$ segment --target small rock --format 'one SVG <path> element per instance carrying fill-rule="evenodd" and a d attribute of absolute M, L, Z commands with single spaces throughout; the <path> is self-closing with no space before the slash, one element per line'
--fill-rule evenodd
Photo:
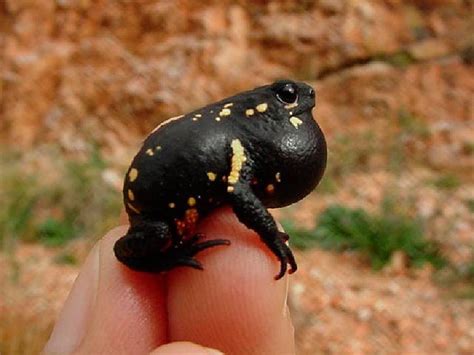
<path fill-rule="evenodd" d="M 357 310 L 357 316 L 359 320 L 364 321 L 364 322 L 369 320 L 372 318 L 372 314 L 373 314 L 372 310 L 366 307 Z"/>
<path fill-rule="evenodd" d="M 425 194 L 421 200 L 417 202 L 417 209 L 420 216 L 424 218 L 429 218 L 433 216 L 436 211 L 437 207 L 437 203 L 436 199 L 432 196 Z"/>
<path fill-rule="evenodd" d="M 375 310 L 379 312 L 385 311 L 387 308 L 385 302 L 381 300 L 377 300 L 374 305 Z"/>
<path fill-rule="evenodd" d="M 388 285 L 388 290 L 391 294 L 395 295 L 399 293 L 401 289 L 400 285 L 394 281 Z"/>

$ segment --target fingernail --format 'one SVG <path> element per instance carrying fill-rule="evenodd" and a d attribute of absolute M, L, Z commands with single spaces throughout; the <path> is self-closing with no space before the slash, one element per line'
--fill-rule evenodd
<path fill-rule="evenodd" d="M 223 355 L 224 353 L 218 350 L 211 348 L 204 348 L 209 355 Z"/>
<path fill-rule="evenodd" d="M 66 301 L 48 341 L 43 351 L 44 354 L 64 354 L 74 352 L 80 344 L 86 332 L 87 325 L 92 315 L 92 310 L 95 302 L 98 285 L 99 261 L 99 248 L 97 244 L 87 258 L 80 272 Z"/>

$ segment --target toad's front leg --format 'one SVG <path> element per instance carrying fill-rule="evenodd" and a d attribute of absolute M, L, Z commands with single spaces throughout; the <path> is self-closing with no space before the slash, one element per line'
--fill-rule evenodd
<path fill-rule="evenodd" d="M 297 270 L 297 265 L 291 250 L 286 243 L 288 236 L 287 234 L 279 231 L 275 221 L 271 215 L 259 199 L 255 195 L 247 182 L 243 181 L 239 181 L 230 191 L 232 207 L 239 220 L 249 228 L 258 233 L 262 240 L 278 258 L 281 264 L 279 273 L 275 277 L 276 281 L 285 275 L 288 263 L 292 267 L 289 271 L 290 274 Z"/>
<path fill-rule="evenodd" d="M 289 273 L 294 273 L 297 269 L 297 265 L 290 249 L 286 243 L 288 236 L 287 234 L 279 231 L 275 221 L 261 201 L 254 193 L 250 185 L 253 176 L 252 169 L 254 163 L 246 150 L 241 143 L 239 139 L 233 139 L 231 146 L 232 150 L 231 163 L 231 170 L 227 179 L 228 185 L 227 191 L 230 196 L 230 202 L 236 215 L 240 221 L 249 228 L 257 232 L 262 240 L 276 256 L 280 262 L 280 271 L 275 277 L 276 281 L 285 275 L 288 263 L 291 267 Z"/>

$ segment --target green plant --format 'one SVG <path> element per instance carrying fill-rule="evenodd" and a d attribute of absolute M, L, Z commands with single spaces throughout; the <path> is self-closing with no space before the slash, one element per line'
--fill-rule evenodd
<path fill-rule="evenodd" d="M 45 221 L 38 225 L 37 229 L 37 233 L 39 240 L 43 243 L 48 246 L 58 246 L 63 244 L 77 235 L 77 232 L 72 222 L 59 220 L 49 217 L 47 217 Z"/>
<path fill-rule="evenodd" d="M 423 229 L 420 221 L 411 218 L 394 210 L 387 202 L 379 214 L 371 214 L 360 208 L 354 209 L 339 205 L 330 206 L 320 215 L 316 228 L 312 230 L 299 229 L 288 223 L 284 225 L 292 237 L 292 244 L 302 249 L 318 245 L 324 248 L 340 250 L 357 250 L 368 257 L 374 269 L 380 269 L 389 262 L 394 252 L 399 250 L 406 254 L 411 264 L 415 266 L 420 266 L 427 262 L 438 268 L 444 266 L 446 262 L 435 243 L 425 240 L 423 236 Z"/>
<path fill-rule="evenodd" d="M 115 224 L 120 210 L 120 194 L 103 179 L 103 173 L 107 166 L 98 149 L 93 149 L 86 160 L 69 160 L 62 156 L 57 149 L 45 149 L 42 159 L 46 162 L 47 169 L 30 172 L 18 154 L 7 152 L 0 161 L 0 177 L 2 181 L 0 188 L 0 198 L 3 207 L 0 211 L 0 247 L 14 244 L 16 240 L 33 241 L 39 241 L 49 246 L 56 246 L 64 244 L 73 238 L 84 236 L 92 237 L 100 234 Z"/>
<path fill-rule="evenodd" d="M 22 236 L 30 237 L 33 233 L 32 215 L 39 198 L 37 186 L 37 180 L 33 177 L 22 173 L 18 158 L 15 154 L 5 154 L 0 161 L 2 168 L 0 171 L 0 179 L 2 183 L 0 186 L 0 199 L 2 202 L 2 207 L 0 210 L 0 247 L 9 247 L 11 243 Z"/>
<path fill-rule="evenodd" d="M 49 244 L 59 245 L 74 237 L 86 235 L 90 236 L 104 231 L 104 226 L 111 225 L 110 221 L 118 215 L 120 208 L 120 195 L 102 179 L 102 174 L 106 165 L 98 152 L 94 151 L 87 161 L 73 161 L 65 162 L 62 172 L 61 184 L 49 186 L 47 190 L 47 203 L 51 206 L 60 206 L 60 213 L 53 223 L 48 217 L 41 225 L 38 236 Z"/>
<path fill-rule="evenodd" d="M 474 154 L 474 141 L 469 141 L 471 142 L 465 142 L 463 145 L 463 150 L 466 154 L 470 155 Z"/>
<path fill-rule="evenodd" d="M 65 252 L 61 252 L 60 254 L 56 255 L 54 259 L 55 263 L 62 265 L 77 265 L 78 263 L 78 261 L 76 257 L 72 254 Z"/>
<path fill-rule="evenodd" d="M 430 130 L 428 124 L 419 117 L 413 113 L 404 108 L 399 109 L 397 117 L 399 126 L 403 134 L 413 135 L 422 138 L 428 138 L 430 134 Z"/>
<path fill-rule="evenodd" d="M 458 188 L 461 184 L 460 178 L 455 175 L 450 173 L 448 173 L 438 177 L 432 181 L 432 184 L 436 187 L 440 189 L 451 190 Z"/>
<path fill-rule="evenodd" d="M 465 203 L 467 207 L 471 213 L 474 213 L 474 199 L 468 199 L 464 201 L 466 202 Z"/>
<path fill-rule="evenodd" d="M 412 64 L 416 63 L 416 60 L 409 52 L 405 51 L 401 51 L 391 54 L 381 54 L 374 56 L 374 59 L 377 60 L 385 62 L 395 67 L 403 69 L 407 67 Z"/>

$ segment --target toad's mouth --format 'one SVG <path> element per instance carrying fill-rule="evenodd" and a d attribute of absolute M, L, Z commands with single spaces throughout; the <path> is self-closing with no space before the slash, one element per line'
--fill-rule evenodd
<path fill-rule="evenodd" d="M 295 116 L 303 114 L 311 115 L 312 117 L 312 111 L 315 106 L 315 104 L 314 103 L 310 104 L 306 103 L 303 103 L 296 106 L 293 110 L 289 111 L 291 112 L 291 116 Z"/>

